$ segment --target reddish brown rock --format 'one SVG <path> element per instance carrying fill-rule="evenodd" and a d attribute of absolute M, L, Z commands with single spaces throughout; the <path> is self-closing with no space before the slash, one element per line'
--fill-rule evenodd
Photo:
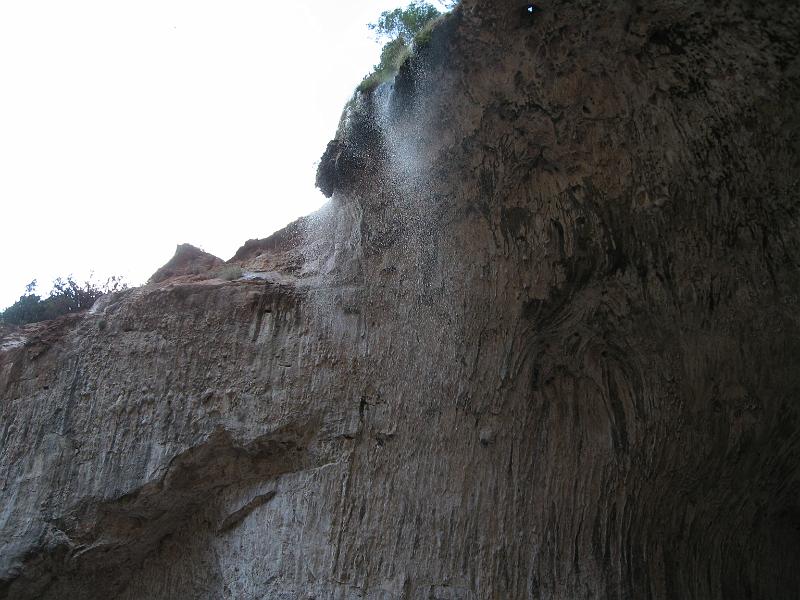
<path fill-rule="evenodd" d="M 33 337 L 0 341 L 0 598 L 211 598 L 456 599 L 693 598 L 707 600 L 795 598 L 800 596 L 800 299 L 800 230 L 797 213 L 800 127 L 800 9 L 795 2 L 690 2 L 682 0 L 603 4 L 579 0 L 545 4 L 531 16 L 519 2 L 465 0 L 389 86 L 354 101 L 334 143 L 338 159 L 322 161 L 332 202 L 306 222 L 300 241 L 246 245 L 236 264 L 294 265 L 260 279 L 175 281 L 114 294 L 39 353 L 26 350 Z"/>
<path fill-rule="evenodd" d="M 223 265 L 222 260 L 190 244 L 179 244 L 173 257 L 150 277 L 150 282 L 159 283 L 171 278 L 185 276 L 208 275 L 214 268 Z"/>

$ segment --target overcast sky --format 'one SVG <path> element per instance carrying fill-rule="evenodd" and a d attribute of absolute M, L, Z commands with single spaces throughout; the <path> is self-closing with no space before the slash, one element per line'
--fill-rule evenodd
<path fill-rule="evenodd" d="M 265 237 L 297 217 L 317 209 L 325 200 L 314 187 L 315 164 L 335 130 L 341 110 L 356 85 L 378 59 L 380 47 L 365 26 L 383 11 L 406 3 L 402 0 L 299 1 L 249 0 L 127 0 L 1 0 L 0 5 L 0 225 L 0 308 L 15 302 L 31 279 L 38 278 L 40 294 L 48 291 L 53 277 L 71 274 L 83 279 L 93 270 L 99 280 L 116 273 L 139 285 L 172 255 L 177 243 L 189 242 L 227 260 L 246 239 Z"/>

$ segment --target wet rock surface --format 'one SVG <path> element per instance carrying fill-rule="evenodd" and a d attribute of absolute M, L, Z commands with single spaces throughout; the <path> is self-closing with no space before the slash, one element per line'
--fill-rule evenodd
<path fill-rule="evenodd" d="M 63 323 L 4 332 L 0 345 L 0 598 L 421 598 L 458 599 L 541 598 L 768 599 L 800 597 L 800 376 L 799 165 L 800 9 L 795 3 L 653 1 L 610 6 L 578 1 L 552 3 L 530 16 L 518 3 L 465 1 L 432 35 L 431 48 L 400 72 L 397 91 L 386 85 L 352 106 L 380 140 L 365 156 L 345 124 L 333 146 L 357 159 L 325 180 L 333 200 L 294 231 L 244 247 L 233 262 L 247 272 L 274 274 L 233 280 L 173 278 L 103 298 L 90 313 Z"/>

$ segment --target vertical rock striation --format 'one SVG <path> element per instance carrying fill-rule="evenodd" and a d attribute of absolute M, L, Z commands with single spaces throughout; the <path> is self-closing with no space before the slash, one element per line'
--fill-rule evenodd
<path fill-rule="evenodd" d="M 793 2 L 653 0 L 606 5 L 580 0 L 547 3 L 533 15 L 517 2 L 465 0 L 388 85 L 355 99 L 320 164 L 319 184 L 333 199 L 323 210 L 269 240 L 248 242 L 233 260 L 246 276 L 233 282 L 182 275 L 105 298 L 88 315 L 6 333 L 0 342 L 0 598 L 217 598 L 454 599 L 623 598 L 771 599 L 800 597 L 800 294 L 798 200 L 800 189 L 800 8 Z"/>

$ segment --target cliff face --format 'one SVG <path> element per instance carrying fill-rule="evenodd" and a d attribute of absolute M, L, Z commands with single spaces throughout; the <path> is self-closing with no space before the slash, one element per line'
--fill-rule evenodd
<path fill-rule="evenodd" d="M 797 201 L 800 190 L 800 7 L 794 2 L 691 2 L 680 0 L 604 4 L 577 0 L 549 3 L 531 16 L 518 2 L 465 0 L 394 82 L 355 102 L 321 162 L 319 184 L 333 199 L 325 209 L 269 240 L 248 242 L 233 260 L 246 276 L 231 282 L 185 275 L 105 298 L 87 315 L 6 334 L 0 341 L 0 598 L 433 598 L 442 599 L 573 598 L 800 598 L 800 281 Z"/>

